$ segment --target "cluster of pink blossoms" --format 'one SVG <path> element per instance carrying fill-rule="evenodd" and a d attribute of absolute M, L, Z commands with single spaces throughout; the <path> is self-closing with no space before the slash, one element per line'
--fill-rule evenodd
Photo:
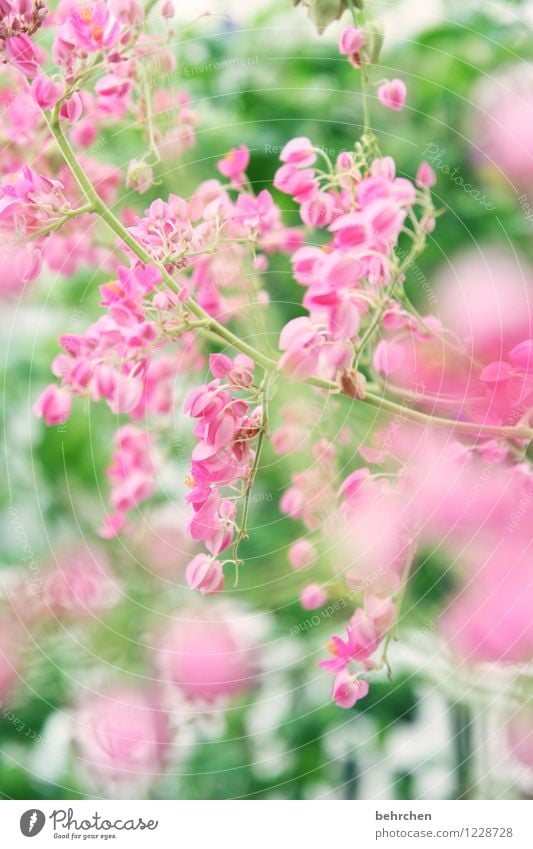
<path fill-rule="evenodd" d="M 199 442 L 193 450 L 190 483 L 192 492 L 185 498 L 195 511 L 188 528 L 194 540 L 203 541 L 211 556 L 200 554 L 193 559 L 187 570 L 187 578 L 190 586 L 204 593 L 219 592 L 224 586 L 222 563 L 214 558 L 230 545 L 235 535 L 237 508 L 234 498 L 222 497 L 221 490 L 233 487 L 238 494 L 238 484 L 245 485 L 250 480 L 255 455 L 253 445 L 263 427 L 263 411 L 260 405 L 252 409 L 247 401 L 235 396 L 235 391 L 249 391 L 253 386 L 254 362 L 241 353 L 233 361 L 224 354 L 211 354 L 209 368 L 216 379 L 191 391 L 185 402 L 184 411 L 197 421 L 193 431 Z"/>
<path fill-rule="evenodd" d="M 138 426 L 140 419 L 170 416 L 176 404 L 175 376 L 197 372 L 206 360 L 205 333 L 244 353 L 209 355 L 212 380 L 189 391 L 183 406 L 196 438 L 189 478 L 190 537 L 206 546 L 186 566 L 187 583 L 205 595 L 223 590 L 225 563 L 238 563 L 238 545 L 246 536 L 247 507 L 267 426 L 269 371 L 362 401 L 372 380 L 381 391 L 401 394 L 420 383 L 424 390 L 412 402 L 433 413 L 445 402 L 449 423 L 527 423 L 533 393 L 530 339 L 524 337 L 478 358 L 468 345 L 453 353 L 438 319 L 410 312 L 403 290 L 404 275 L 436 223 L 430 192 L 436 177 L 428 163 L 421 164 L 414 180 L 399 176 L 393 158 L 382 155 L 368 127 L 352 151 L 341 151 L 334 162 L 305 136 L 292 139 L 283 148 L 273 187 L 296 201 L 303 226 L 287 227 L 269 189 L 255 194 L 247 175 L 251 155 L 245 143 L 229 151 L 216 165 L 220 179 L 207 179 L 187 198 L 172 194 L 152 201 L 141 215 L 126 207 L 115 220 L 100 204 L 115 205 L 122 183 L 141 194 L 151 189 L 159 161 L 194 144 L 196 119 L 187 96 L 151 87 L 150 72 L 175 69 L 167 37 L 142 31 L 145 13 L 135 0 L 82 3 L 63 0 L 48 21 L 56 25 L 51 55 L 57 70 L 44 74 L 48 58 L 33 38 L 46 18 L 43 3 L 1 0 L 0 48 L 19 89 L 14 98 L 2 92 L 10 154 L 0 181 L 0 228 L 16 235 L 9 247 L 18 277 L 34 279 L 44 261 L 53 269 L 69 275 L 83 262 L 104 267 L 112 279 L 101 288 L 103 315 L 82 334 L 64 334 L 52 369 L 59 382 L 46 388 L 33 409 L 49 425 L 64 424 L 71 412 L 73 395 L 106 402 L 113 413 L 132 420 L 118 428 L 109 473 L 111 509 L 100 535 L 108 538 L 128 529 L 127 515 L 155 493 L 158 452 L 156 436 Z M 319 561 L 323 531 L 340 580 L 363 600 L 348 622 L 346 640 L 334 635 L 329 646 L 332 657 L 320 664 L 334 675 L 333 697 L 340 706 L 350 707 L 369 690 L 361 674 L 387 665 L 386 648 L 397 622 L 400 592 L 404 589 L 416 546 L 436 543 L 427 526 L 466 550 L 465 563 L 485 562 L 479 582 L 488 593 L 476 617 L 468 590 L 448 617 L 475 658 L 522 659 L 530 649 L 530 631 L 523 626 L 522 550 L 528 547 L 522 516 L 529 513 L 530 476 L 521 465 L 511 463 L 507 443 L 484 440 L 474 431 L 473 444 L 422 442 L 394 424 L 358 450 L 368 467 L 335 471 L 341 447 L 354 439 L 349 430 L 332 439 L 310 436 L 317 416 L 291 408 L 271 442 L 280 455 L 310 443 L 313 465 L 293 475 L 279 508 L 317 537 L 298 539 L 288 552 L 291 567 L 306 574 Z M 260 310 L 269 302 L 261 278 L 274 251 L 290 255 L 295 280 L 304 290 L 303 313 L 280 328 L 278 361 L 243 343 L 227 326 L 246 315 L 251 303 Z M 128 118 L 147 127 L 141 150 L 123 173 L 84 154 L 105 126 Z M 503 617 L 489 587 L 503 582 L 506 572 L 490 554 L 492 539 L 486 516 L 495 527 L 517 526 L 501 545 L 511 565 L 512 589 L 519 588 L 519 635 L 506 615 L 500 629 L 513 648 L 487 633 L 487 621 Z M 341 33 L 339 52 L 365 75 L 374 51 L 369 32 L 351 25 Z M 378 100 L 396 112 L 406 104 L 405 83 L 396 79 L 379 82 Z M 89 232 L 87 215 L 100 212 L 116 239 L 104 255 Z M 58 181 L 55 156 L 41 149 L 40 138 L 50 130 L 72 156 Z M 329 586 L 310 581 L 300 590 L 303 609 L 317 609 L 329 599 Z M 502 464 L 473 506 L 465 507 L 479 472 L 479 461 Z M 159 752 L 166 740 L 150 710 L 148 724 Z M 158 662 L 174 681 L 178 673 L 160 656 Z M 83 176 L 89 181 L 86 206 L 81 203 Z M 26 145 L 33 147 L 34 168 L 27 167 Z M 497 494 L 511 484 L 517 485 L 509 499 Z M 158 9 L 163 19 L 172 16 L 171 3 Z M 233 557 L 223 562 L 219 556 L 233 543 Z M 409 454 L 411 441 L 419 447 L 418 462 Z M 400 238 L 412 242 L 411 251 L 400 250 Z M 466 543 L 477 535 L 480 549 Z M 383 644 L 382 660 L 374 657 Z"/>
<path fill-rule="evenodd" d="M 315 374 L 331 379 L 350 365 L 353 357 L 353 343 L 357 337 L 362 318 L 368 310 L 367 288 L 386 288 L 393 280 L 396 245 L 407 217 L 417 202 L 427 209 L 426 187 L 432 183 L 432 171 L 426 163 L 417 176 L 420 194 L 412 182 L 396 175 L 394 161 L 389 157 L 373 160 L 368 173 L 364 174 L 350 152 L 341 152 L 332 171 L 324 175 L 313 167 L 320 151 L 314 148 L 309 139 L 301 137 L 290 141 L 281 152 L 282 167 L 277 171 L 274 183 L 279 190 L 291 195 L 299 205 L 302 221 L 309 227 L 327 230 L 332 241 L 320 247 L 305 246 L 295 251 L 291 258 L 295 280 L 307 290 L 302 301 L 310 316 L 294 319 L 285 326 L 280 337 L 281 365 L 292 380 L 302 380 Z M 428 218 L 420 224 L 428 231 L 434 225 Z"/>

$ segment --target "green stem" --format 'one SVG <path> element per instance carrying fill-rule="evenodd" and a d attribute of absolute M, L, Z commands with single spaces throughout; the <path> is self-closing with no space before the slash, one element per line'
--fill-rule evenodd
<path fill-rule="evenodd" d="M 49 122 L 50 129 L 74 177 L 93 208 L 121 240 L 142 263 L 158 267 L 166 284 L 175 292 L 180 293 L 180 287 L 162 264 L 157 262 L 133 237 L 100 197 L 78 161 L 60 126 L 59 110 L 57 104 Z M 480 437 L 502 437 L 508 439 L 533 439 L 533 430 L 524 426 L 505 427 L 457 421 L 427 415 L 371 393 L 367 393 L 363 402 L 403 419 Z M 234 348 L 247 355 L 268 372 L 277 372 L 278 368 L 277 362 L 247 343 L 207 313 L 207 312 L 191 298 L 185 302 L 186 308 L 202 322 L 204 329 L 215 334 Z M 340 388 L 337 382 L 316 377 L 309 377 L 306 382 L 310 385 L 333 392 L 340 393 Z"/>
<path fill-rule="evenodd" d="M 36 231 L 29 234 L 30 239 L 34 239 L 51 233 L 59 229 L 71 220 L 81 215 L 90 213 L 95 211 L 92 203 L 88 203 L 66 213 L 65 213 L 62 218 Z"/>
<path fill-rule="evenodd" d="M 238 568 L 241 563 L 238 556 L 238 550 L 241 540 L 248 540 L 247 527 L 250 502 L 250 497 L 259 467 L 265 439 L 268 432 L 268 410 L 269 390 L 272 376 L 270 372 L 266 372 L 262 387 L 262 419 L 261 428 L 258 438 L 254 460 L 246 485 L 244 493 L 244 503 L 240 527 L 233 546 L 233 554 L 236 570 L 236 584 L 238 579 Z"/>

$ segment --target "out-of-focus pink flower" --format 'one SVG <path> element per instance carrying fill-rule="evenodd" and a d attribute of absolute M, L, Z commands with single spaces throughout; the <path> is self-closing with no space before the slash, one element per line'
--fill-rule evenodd
<path fill-rule="evenodd" d="M 330 193 L 324 192 L 318 192 L 310 198 L 302 203 L 300 210 L 300 214 L 303 222 L 310 227 L 323 228 L 329 225 L 332 220 L 335 208 L 335 199 Z"/>
<path fill-rule="evenodd" d="M 51 109 L 63 94 L 64 87 L 62 83 L 55 83 L 48 77 L 40 73 L 33 81 L 31 87 L 31 91 L 35 101 L 43 110 Z"/>
<path fill-rule="evenodd" d="M 300 595 L 300 602 L 304 610 L 314 610 L 323 606 L 328 601 L 328 594 L 321 586 L 315 583 L 311 583 L 304 587 Z"/>
<path fill-rule="evenodd" d="M 369 686 L 368 682 L 350 674 L 347 669 L 343 669 L 335 675 L 333 687 L 332 696 L 338 706 L 347 709 L 353 707 L 356 702 L 367 695 L 369 690 Z"/>
<path fill-rule="evenodd" d="M 420 187 L 431 188 L 435 185 L 437 181 L 435 173 L 433 169 L 428 163 L 424 161 L 420 165 L 417 171 L 416 178 L 416 184 Z"/>
<path fill-rule="evenodd" d="M 346 631 L 348 639 L 344 640 L 337 636 L 333 636 L 327 646 L 332 658 L 318 662 L 320 667 L 335 672 L 343 669 L 352 661 L 367 661 L 377 648 L 382 635 L 377 630 L 374 622 L 366 616 L 363 610 L 358 608 L 352 617 Z"/>
<path fill-rule="evenodd" d="M 339 42 L 339 53 L 348 57 L 352 65 L 356 68 L 361 67 L 361 57 L 360 52 L 365 43 L 365 36 L 362 30 L 353 26 L 348 26 L 342 31 Z"/>
<path fill-rule="evenodd" d="M 224 583 L 224 577 L 221 562 L 214 560 L 205 554 L 198 554 L 188 565 L 186 571 L 186 578 L 190 588 L 199 590 L 202 594 L 211 594 L 219 592 L 223 589 Z"/>
<path fill-rule="evenodd" d="M 216 166 L 218 170 L 222 175 L 231 180 L 234 186 L 238 187 L 242 186 L 245 180 L 245 173 L 250 161 L 250 153 L 248 147 L 244 144 L 237 148 L 230 150 L 223 159 L 218 162 Z"/>
<path fill-rule="evenodd" d="M 8 37 L 5 42 L 5 48 L 7 60 L 21 71 L 26 76 L 32 79 L 38 75 L 43 59 L 43 54 L 28 35 L 23 33 Z"/>
<path fill-rule="evenodd" d="M 339 42 L 339 52 L 343 55 L 349 55 L 358 52 L 365 42 L 365 37 L 362 30 L 353 26 L 347 26 L 341 34 Z"/>
<path fill-rule="evenodd" d="M 39 418 L 43 418 L 45 422 L 48 426 L 59 425 L 63 424 L 69 417 L 72 409 L 72 401 L 70 393 L 67 390 L 59 389 L 56 384 L 50 384 L 35 403 L 33 407 L 33 413 Z"/>
<path fill-rule="evenodd" d="M 143 22 L 144 16 L 144 12 L 142 6 L 135 0 L 109 0 L 109 8 L 113 15 L 122 23 L 132 25 L 137 25 Z"/>
<path fill-rule="evenodd" d="M 127 789 L 147 788 L 158 780 L 164 770 L 165 758 L 169 744 L 168 718 L 152 694 L 139 688 L 125 687 L 108 690 L 96 696 L 89 696 L 75 712 L 73 718 L 73 734 L 79 753 L 81 772 L 93 776 L 96 780 L 123 792 Z"/>
<path fill-rule="evenodd" d="M 314 373 L 318 365 L 319 357 L 323 342 L 322 336 L 309 318 L 305 317 L 299 317 L 288 322 L 281 332 L 279 344 L 280 349 L 285 352 L 280 359 L 280 366 L 291 381 L 298 381 L 306 379 Z"/>
<path fill-rule="evenodd" d="M 211 618 L 183 619 L 162 636 L 156 651 L 155 661 L 162 683 L 177 689 L 188 699 L 195 701 L 214 702 L 222 698 L 231 697 L 250 688 L 255 678 L 255 663 L 253 650 L 224 617 Z"/>
<path fill-rule="evenodd" d="M 294 166 L 298 168 L 304 168 L 310 166 L 316 161 L 317 155 L 310 140 L 305 137 L 298 137 L 290 140 L 284 147 L 280 155 L 280 160 L 288 165 Z"/>
<path fill-rule="evenodd" d="M 399 345 L 392 341 L 382 340 L 377 344 L 373 357 L 373 364 L 376 371 L 387 376 L 397 371 L 402 366 L 404 359 L 404 351 L 403 346 Z"/>
<path fill-rule="evenodd" d="M 63 553 L 57 563 L 44 578 L 44 601 L 58 616 L 63 614 L 90 615 L 99 613 L 113 606 L 119 599 L 117 580 L 100 554 L 82 548 Z"/>
<path fill-rule="evenodd" d="M 275 210 L 271 194 L 268 190 L 264 189 L 255 197 L 245 194 L 240 194 L 237 199 L 235 219 L 248 228 L 261 230 L 268 229 L 272 221 L 272 217 L 275 213 Z"/>
<path fill-rule="evenodd" d="M 83 113 L 83 102 L 78 92 L 74 92 L 70 97 L 61 104 L 60 113 L 61 118 L 69 121 L 70 123 L 75 124 L 80 118 Z"/>
<path fill-rule="evenodd" d="M 309 568 L 316 559 L 317 555 L 316 549 L 312 543 L 305 539 L 301 539 L 291 545 L 288 552 L 288 556 L 289 562 L 294 569 L 299 570 L 303 570 Z"/>
<path fill-rule="evenodd" d="M 103 49 L 107 49 L 116 44 L 120 37 L 120 25 L 111 13 L 105 2 L 97 2 L 85 5 L 80 8 L 74 8 L 68 14 L 66 19 L 69 29 L 69 33 L 77 47 L 87 52 L 96 52 Z"/>
<path fill-rule="evenodd" d="M 515 194 L 517 187 L 531 199 L 533 192 L 533 65 L 529 62 L 521 61 L 495 71 L 476 85 L 470 98 L 471 126 L 469 137 L 472 141 L 472 159 L 482 170 L 485 177 L 493 176 L 499 186 L 502 182 L 502 177 L 508 181 L 510 190 Z M 486 197 L 482 196 L 480 203 L 486 204 Z"/>
<path fill-rule="evenodd" d="M 395 111 L 399 111 L 403 109 L 405 105 L 407 93 L 407 89 L 403 81 L 399 79 L 395 79 L 385 82 L 378 87 L 378 98 L 382 105 Z"/>

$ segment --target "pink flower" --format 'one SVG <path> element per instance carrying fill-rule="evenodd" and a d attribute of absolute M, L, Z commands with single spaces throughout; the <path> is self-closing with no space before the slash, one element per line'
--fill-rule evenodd
<path fill-rule="evenodd" d="M 121 787 L 135 789 L 147 788 L 157 780 L 163 771 L 165 758 L 170 741 L 167 716 L 150 692 L 131 687 L 122 687 L 85 699 L 73 716 L 73 733 L 82 760 L 80 767 L 83 773 L 89 772 L 97 781 L 109 786 Z"/>
<path fill-rule="evenodd" d="M 60 117 L 67 120 L 72 124 L 76 123 L 80 118 L 83 113 L 83 104 L 80 96 L 78 92 L 74 92 L 70 97 L 61 104 L 60 111 Z"/>
<path fill-rule="evenodd" d="M 245 194 L 240 194 L 237 200 L 235 218 L 247 228 L 263 230 L 268 228 L 271 224 L 274 211 L 274 206 L 271 194 L 268 190 L 264 189 L 255 197 Z"/>
<path fill-rule="evenodd" d="M 309 568 L 314 561 L 316 560 L 317 554 L 316 550 L 312 543 L 305 539 L 300 539 L 289 547 L 288 557 L 290 565 L 296 570 L 303 570 Z"/>
<path fill-rule="evenodd" d="M 347 669 L 343 669 L 335 675 L 333 687 L 332 696 L 338 706 L 347 709 L 351 708 L 356 702 L 367 695 L 369 690 L 369 685 L 367 681 L 359 679 L 349 673 Z"/>
<path fill-rule="evenodd" d="M 33 42 L 31 38 L 25 34 L 21 34 L 8 37 L 5 42 L 5 47 L 7 60 L 21 71 L 26 76 L 30 78 L 36 77 L 39 72 L 43 59 L 42 53 Z"/>
<path fill-rule="evenodd" d="M 321 228 L 328 226 L 332 220 L 335 208 L 335 199 L 330 193 L 324 192 L 317 192 L 314 196 L 303 202 L 300 208 L 300 213 L 302 220 L 307 226 Z"/>
<path fill-rule="evenodd" d="M 31 91 L 35 101 L 42 109 L 46 110 L 52 108 L 62 95 L 64 91 L 64 87 L 62 83 L 55 83 L 47 76 L 40 74 L 33 81 L 31 87 Z"/>
<path fill-rule="evenodd" d="M 300 602 L 304 610 L 313 610 L 321 607 L 328 601 L 328 594 L 321 586 L 315 583 L 311 583 L 304 587 L 300 595 Z"/>
<path fill-rule="evenodd" d="M 274 187 L 284 193 L 293 196 L 296 202 L 300 203 L 314 196 L 317 190 L 317 184 L 314 169 L 307 168 L 300 170 L 297 166 L 290 164 L 286 164 L 277 169 L 274 179 Z"/>
<path fill-rule="evenodd" d="M 219 592 L 223 589 L 224 583 L 224 577 L 220 561 L 213 560 L 205 554 L 198 554 L 188 565 L 186 571 L 186 577 L 188 584 L 191 589 L 197 589 L 203 594 L 211 594 Z"/>
<path fill-rule="evenodd" d="M 177 690 L 193 702 L 199 701 L 212 703 L 248 690 L 255 679 L 254 655 L 250 644 L 230 622 L 222 618 L 183 618 L 162 636 L 156 651 L 155 662 L 162 683 Z"/>
<path fill-rule="evenodd" d="M 393 341 L 383 340 L 376 346 L 373 357 L 373 365 L 376 371 L 387 376 L 396 372 L 400 369 L 404 361 L 404 349 L 402 345 Z"/>
<path fill-rule="evenodd" d="M 362 30 L 353 26 L 347 26 L 342 33 L 339 42 L 339 53 L 348 57 L 351 63 L 355 68 L 359 68 L 361 64 L 361 58 L 360 53 L 361 49 L 365 43 L 365 36 Z"/>
<path fill-rule="evenodd" d="M 378 89 L 378 98 L 382 105 L 395 111 L 401 111 L 405 105 L 407 92 L 406 86 L 403 81 L 399 79 L 394 79 L 384 82 Z"/>
<path fill-rule="evenodd" d="M 39 418 L 43 418 L 45 422 L 48 426 L 59 425 L 63 424 L 70 416 L 72 405 L 72 400 L 69 392 L 58 388 L 56 384 L 50 384 L 35 403 L 33 407 L 33 413 Z"/>
<path fill-rule="evenodd" d="M 57 564 L 44 579 L 44 596 L 47 604 L 57 614 L 90 615 L 104 611 L 115 604 L 119 597 L 116 580 L 110 571 L 108 564 L 97 554 L 81 548 L 61 555 Z"/>
<path fill-rule="evenodd" d="M 323 339 L 309 318 L 301 317 L 287 322 L 281 333 L 279 344 L 280 350 L 285 351 L 280 360 L 280 365 L 290 381 L 299 381 L 311 376 L 318 366 L 320 351 L 323 344 Z"/>
<path fill-rule="evenodd" d="M 231 180 L 234 186 L 239 187 L 245 182 L 245 173 L 250 161 L 250 153 L 248 147 L 243 144 L 239 148 L 233 149 L 221 160 L 216 165 L 217 169 L 222 175 Z"/>
<path fill-rule="evenodd" d="M 420 187 L 432 188 L 436 183 L 437 181 L 435 173 L 432 167 L 428 163 L 424 161 L 419 166 L 416 176 L 416 184 Z"/>
<path fill-rule="evenodd" d="M 317 155 L 310 140 L 305 137 L 297 137 L 288 142 L 284 147 L 280 155 L 280 160 L 288 165 L 294 166 L 298 168 L 304 168 L 311 165 L 316 161 Z"/>
<path fill-rule="evenodd" d="M 369 477 L 370 473 L 368 468 L 361 468 L 350 474 L 343 482 L 338 492 L 338 496 L 344 496 L 344 505 L 350 510 L 356 509 L 359 498 L 359 493 L 364 483 Z"/>
<path fill-rule="evenodd" d="M 367 661 L 377 648 L 381 637 L 377 632 L 374 624 L 365 614 L 362 609 L 357 609 L 347 628 L 347 640 L 343 641 L 339 636 L 333 636 L 328 644 L 328 650 L 334 656 L 330 659 L 319 662 L 319 666 L 330 671 L 336 671 L 344 669 L 352 660 Z"/>
<path fill-rule="evenodd" d="M 87 52 L 95 52 L 109 48 L 116 44 L 120 37 L 120 25 L 110 12 L 105 2 L 88 3 L 79 9 L 72 9 L 67 16 L 67 22 L 70 34 L 78 47 Z"/>

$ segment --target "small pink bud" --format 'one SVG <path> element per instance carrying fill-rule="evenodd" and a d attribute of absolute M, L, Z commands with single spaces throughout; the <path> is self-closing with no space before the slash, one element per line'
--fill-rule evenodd
<path fill-rule="evenodd" d="M 354 160 L 352 155 L 347 151 L 341 151 L 338 156 L 336 162 L 337 167 L 343 171 L 348 171 L 352 169 L 354 165 Z"/>
<path fill-rule="evenodd" d="M 324 589 L 317 584 L 312 583 L 307 585 L 302 591 L 300 595 L 300 600 L 302 607 L 306 610 L 314 610 L 324 605 L 328 601 L 328 596 Z"/>
<path fill-rule="evenodd" d="M 77 122 L 83 113 L 83 106 L 81 98 L 78 92 L 74 92 L 70 98 L 61 105 L 60 113 L 60 117 L 67 120 L 72 124 Z"/>
<path fill-rule="evenodd" d="M 16 272 L 25 283 L 35 279 L 39 274 L 41 270 L 43 260 L 42 253 L 40 249 L 27 246 L 26 249 L 17 253 L 15 259 L 15 264 Z"/>
<path fill-rule="evenodd" d="M 301 539 L 291 545 L 288 552 L 288 560 L 293 569 L 298 570 L 303 570 L 309 568 L 314 561 L 316 560 L 317 554 L 316 550 L 312 543 L 305 539 Z"/>
<path fill-rule="evenodd" d="M 215 378 L 224 378 L 233 367 L 233 361 L 226 355 L 218 353 L 209 355 L 209 367 L 211 372 Z"/>
<path fill-rule="evenodd" d="M 166 18 L 170 18 L 174 17 L 175 12 L 173 0 L 165 0 L 161 8 L 161 15 Z"/>
<path fill-rule="evenodd" d="M 432 188 L 437 182 L 435 173 L 431 166 L 427 162 L 423 161 L 419 167 L 416 176 L 416 184 L 420 187 Z"/>
<path fill-rule="evenodd" d="M 191 589 L 197 589 L 203 594 L 212 594 L 222 590 L 224 583 L 224 578 L 222 568 L 220 561 L 213 561 L 205 554 L 198 554 L 188 565 L 186 571 L 186 577 L 188 584 Z"/>
<path fill-rule="evenodd" d="M 365 36 L 362 30 L 353 26 L 347 26 L 342 33 L 339 42 L 339 52 L 343 55 L 349 56 L 355 54 L 357 54 L 365 42 Z"/>
<path fill-rule="evenodd" d="M 378 89 L 378 98 L 382 105 L 395 111 L 401 111 L 405 105 L 407 92 L 406 86 L 403 81 L 399 79 L 394 79 L 384 82 Z"/>

